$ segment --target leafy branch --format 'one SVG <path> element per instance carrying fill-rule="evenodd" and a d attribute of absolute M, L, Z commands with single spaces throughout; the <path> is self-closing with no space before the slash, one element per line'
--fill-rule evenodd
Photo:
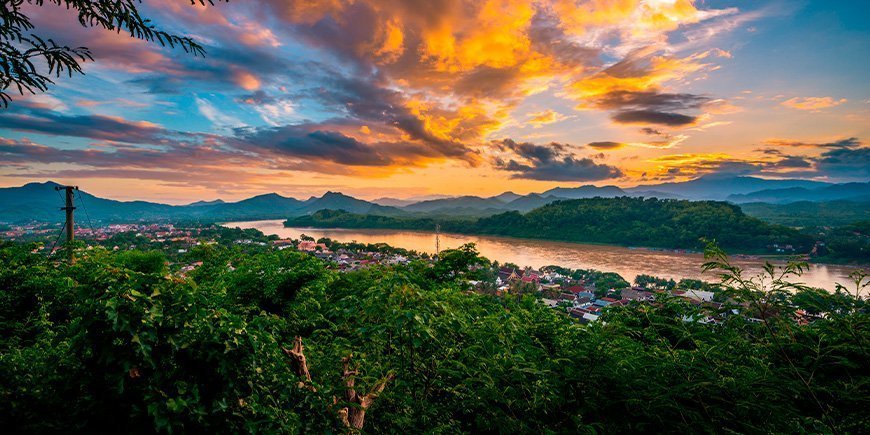
<path fill-rule="evenodd" d="M 44 92 L 62 76 L 71 77 L 75 74 L 84 74 L 81 64 L 94 60 L 92 52 L 86 47 L 72 47 L 58 43 L 52 39 L 34 33 L 36 29 L 30 17 L 23 12 L 25 4 L 41 7 L 48 3 L 78 12 L 78 22 L 84 27 L 96 27 L 119 33 L 126 32 L 131 37 L 173 48 L 178 47 L 195 56 L 205 56 L 205 48 L 190 37 L 175 35 L 159 29 L 147 18 L 140 15 L 137 7 L 141 0 L 4 0 L 0 5 L 0 103 L 5 109 L 12 100 L 10 90 L 22 95 Z M 191 4 L 214 5 L 214 0 L 190 0 Z"/>

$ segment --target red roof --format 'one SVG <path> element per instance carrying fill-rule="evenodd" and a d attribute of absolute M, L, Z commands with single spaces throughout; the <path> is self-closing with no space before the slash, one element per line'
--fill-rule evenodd
<path fill-rule="evenodd" d="M 599 299 L 606 301 L 612 303 L 617 302 L 617 300 L 613 298 L 605 297 Z"/>
<path fill-rule="evenodd" d="M 566 290 L 576 294 L 577 293 L 584 292 L 586 291 L 584 287 L 579 285 L 575 285 L 567 288 Z"/>

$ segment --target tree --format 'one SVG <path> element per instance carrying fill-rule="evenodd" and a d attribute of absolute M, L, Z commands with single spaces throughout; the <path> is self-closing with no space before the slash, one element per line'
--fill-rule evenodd
<path fill-rule="evenodd" d="M 186 52 L 196 55 L 205 55 L 205 49 L 190 37 L 174 35 L 161 30 L 152 24 L 149 19 L 140 15 L 137 5 L 141 0 L 4 0 L 0 6 L 0 83 L 0 103 L 6 108 L 11 100 L 10 90 L 19 94 L 45 92 L 53 82 L 53 78 L 59 78 L 63 75 L 83 74 L 82 64 L 93 59 L 91 51 L 85 47 L 70 47 L 39 34 L 32 21 L 23 11 L 25 4 L 41 7 L 46 4 L 62 6 L 77 13 L 79 22 L 83 27 L 97 27 L 118 33 L 127 32 L 132 37 L 170 47 L 180 47 Z M 214 0 L 190 0 L 192 4 L 214 4 Z"/>

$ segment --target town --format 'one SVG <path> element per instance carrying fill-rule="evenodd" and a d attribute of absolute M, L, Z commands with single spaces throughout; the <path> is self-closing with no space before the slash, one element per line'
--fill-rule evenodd
<path fill-rule="evenodd" d="M 480 263 L 470 264 L 465 279 L 468 291 L 503 297 L 514 295 L 533 295 L 543 304 L 581 323 L 598 322 L 607 309 L 635 304 L 649 304 L 667 298 L 675 298 L 700 307 L 709 315 L 691 320 L 705 323 L 717 323 L 737 311 L 722 310 L 728 300 L 715 284 L 695 279 L 669 280 L 647 275 L 638 275 L 631 284 L 617 273 L 592 270 L 574 270 L 554 265 L 539 268 L 494 262 L 482 258 Z M 383 243 L 373 244 L 335 241 L 327 238 L 315 239 L 304 234 L 298 239 L 268 236 L 257 230 L 229 228 L 215 224 L 201 225 L 161 224 L 115 224 L 97 228 L 78 227 L 74 237 L 88 249 L 98 245 L 113 251 L 136 250 L 159 250 L 165 254 L 170 272 L 183 278 L 203 264 L 193 252 L 199 247 L 222 245 L 253 252 L 290 249 L 309 254 L 327 263 L 328 268 L 340 272 L 347 272 L 374 267 L 389 267 L 406 265 L 412 262 L 423 262 L 431 266 L 438 262 L 439 256 L 393 247 Z M 33 251 L 55 256 L 63 247 L 54 237 L 62 228 L 50 225 L 25 225 L 5 228 L 2 234 L 4 239 L 36 243 Z M 800 310 L 796 312 L 802 322 L 812 321 L 815 316 Z M 456 250 L 441 251 L 442 256 Z M 474 249 L 467 245 L 458 249 Z"/>

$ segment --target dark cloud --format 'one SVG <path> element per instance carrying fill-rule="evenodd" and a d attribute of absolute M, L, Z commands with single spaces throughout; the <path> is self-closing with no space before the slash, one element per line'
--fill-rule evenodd
<path fill-rule="evenodd" d="M 856 137 L 851 137 L 829 142 L 812 142 L 798 141 L 786 139 L 770 139 L 765 141 L 764 143 L 771 146 L 790 147 L 828 148 L 858 148 L 862 146 L 862 143 L 860 139 Z"/>
<path fill-rule="evenodd" d="M 626 111 L 618 112 L 611 116 L 611 119 L 618 123 L 635 124 L 656 124 L 670 126 L 682 126 L 694 124 L 697 120 L 697 117 L 675 113 L 654 111 L 652 110 L 632 110 Z"/>
<path fill-rule="evenodd" d="M 597 142 L 591 142 L 587 144 L 587 146 L 593 148 L 601 150 L 617 149 L 626 146 L 626 143 L 607 141 L 601 141 Z"/>
<path fill-rule="evenodd" d="M 640 132 L 647 135 L 654 136 L 667 136 L 667 134 L 657 129 L 652 128 L 648 127 L 640 128 Z"/>
<path fill-rule="evenodd" d="M 517 158 L 497 159 L 494 163 L 494 168 L 514 173 L 513 178 L 553 181 L 591 181 L 609 179 L 623 176 L 622 172 L 616 167 L 596 162 L 590 158 L 579 158 L 570 153 L 571 146 L 567 144 L 553 143 L 541 145 L 525 142 L 516 142 L 510 139 L 505 139 L 494 144 L 501 149 L 512 152 Z"/>
<path fill-rule="evenodd" d="M 260 105 L 273 104 L 277 102 L 278 98 L 272 96 L 261 90 L 258 90 L 252 93 L 242 95 L 236 98 L 236 102 L 252 105 Z"/>
<path fill-rule="evenodd" d="M 22 113 L 16 114 L 0 112 L 0 125 L 8 129 L 57 136 L 67 136 L 132 143 L 149 144 L 161 143 L 171 133 L 165 129 L 155 124 L 140 122 L 133 122 L 120 118 L 97 115 L 64 115 L 48 109 L 25 109 Z"/>
<path fill-rule="evenodd" d="M 799 156 L 785 156 L 785 157 L 775 162 L 775 167 L 782 168 L 808 168 L 812 167 L 812 163 L 805 157 Z"/>
<path fill-rule="evenodd" d="M 598 107 L 605 109 L 617 109 L 624 110 L 627 108 L 633 108 L 637 110 L 666 110 L 671 111 L 680 110 L 697 109 L 701 107 L 706 103 L 710 101 L 710 98 L 705 96 L 685 93 L 660 93 L 652 91 L 634 92 L 636 91 L 615 91 L 596 98 L 595 102 Z"/>
<path fill-rule="evenodd" d="M 816 170 L 823 175 L 834 178 L 870 179 L 870 148 L 866 147 L 859 148 L 843 147 L 839 147 L 822 153 L 816 160 Z"/>
<path fill-rule="evenodd" d="M 236 137 L 234 141 L 242 148 L 260 153 L 264 151 L 281 155 L 327 161 L 345 165 L 362 166 L 384 166 L 392 163 L 392 158 L 380 152 L 377 148 L 335 131 L 318 130 L 316 125 L 289 125 L 277 127 L 257 129 L 241 128 L 235 130 Z"/>

